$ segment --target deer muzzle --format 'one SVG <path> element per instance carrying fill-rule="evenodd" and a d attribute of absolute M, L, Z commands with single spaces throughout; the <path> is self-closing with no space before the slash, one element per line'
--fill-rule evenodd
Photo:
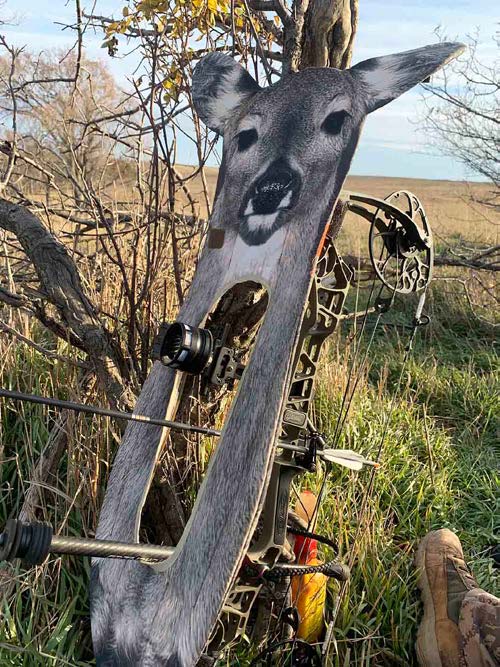
<path fill-rule="evenodd" d="M 253 183 L 244 199 L 240 212 L 240 234 L 249 245 L 259 245 L 265 243 L 276 230 L 286 222 L 285 212 L 293 208 L 297 202 L 301 187 L 301 179 L 300 174 L 284 161 L 280 160 L 271 164 L 264 173 Z"/>

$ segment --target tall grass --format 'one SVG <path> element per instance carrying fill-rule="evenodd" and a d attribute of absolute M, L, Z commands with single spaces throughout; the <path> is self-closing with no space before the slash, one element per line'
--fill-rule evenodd
<path fill-rule="evenodd" d="M 418 540 L 430 529 L 446 526 L 458 532 L 480 585 L 494 593 L 500 592 L 488 549 L 498 538 L 500 508 L 498 452 L 499 407 L 498 356 L 493 329 L 472 316 L 466 302 L 435 285 L 426 304 L 433 323 L 418 336 L 399 385 L 399 376 L 408 334 L 397 327 L 380 327 L 369 352 L 370 366 L 362 371 L 358 389 L 339 444 L 373 457 L 382 448 L 381 464 L 368 500 L 364 503 L 370 473 L 334 469 L 327 479 L 325 499 L 320 514 L 320 529 L 337 542 L 340 559 L 353 561 L 352 576 L 339 607 L 329 665 L 357 665 L 367 667 L 416 664 L 413 647 L 420 611 L 412 557 Z M 49 520 L 62 533 L 73 535 L 93 535 L 113 452 L 120 436 L 119 425 L 106 419 L 57 412 L 41 406 L 4 402 L 1 406 L 1 440 L 3 463 L 1 471 L 0 524 L 19 512 L 37 460 L 58 427 L 66 430 L 65 453 L 55 474 L 43 488 L 38 516 Z M 93 664 L 88 601 L 89 562 L 83 559 L 51 557 L 48 563 L 27 572 L 17 566 L 1 565 L 0 666 L 31 667 Z M 4 338 L 0 340 L 0 382 L 3 387 L 100 404 L 106 401 L 81 367 L 52 360 L 31 348 Z M 332 437 L 353 356 L 352 325 L 346 322 L 323 360 L 319 376 L 315 410 L 319 428 Z M 78 362 L 77 354 L 16 314 L 16 327 L 45 346 Z M 415 304 L 407 300 L 396 305 L 386 319 L 398 324 L 410 320 Z M 302 481 L 316 491 L 324 481 L 322 468 Z M 330 584 L 330 614 L 337 597 L 337 586 Z M 233 664 L 249 664 L 241 656 Z"/>
<path fill-rule="evenodd" d="M 340 607 L 336 631 L 337 651 L 331 658 L 331 665 L 416 665 L 413 646 L 421 608 L 415 584 L 413 556 L 417 543 L 429 530 L 446 527 L 458 532 L 479 584 L 494 594 L 500 594 L 498 578 L 487 550 L 498 541 L 498 518 L 500 514 L 500 491 L 498 435 L 499 418 L 498 355 L 492 330 L 469 318 L 458 302 L 453 305 L 435 288 L 431 296 L 432 328 L 415 343 L 413 354 L 403 374 L 401 390 L 395 395 L 406 339 L 392 330 L 382 331 L 375 339 L 371 355 L 372 362 L 361 387 L 340 444 L 374 457 L 382 445 L 381 468 L 377 473 L 364 515 L 361 509 L 369 478 L 367 471 L 358 474 L 337 470 L 329 478 L 321 518 L 323 529 L 338 542 L 341 556 L 347 559 L 354 553 L 352 577 Z M 337 356 L 322 369 L 316 408 L 324 431 L 332 434 L 341 397 Z M 341 365 L 350 363 L 344 356 Z M 332 585 L 332 600 L 336 592 Z"/>

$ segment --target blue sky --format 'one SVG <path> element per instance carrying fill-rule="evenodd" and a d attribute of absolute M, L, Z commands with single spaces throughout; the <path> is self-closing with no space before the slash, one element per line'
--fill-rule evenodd
<path fill-rule="evenodd" d="M 353 62 L 358 62 L 370 57 L 392 53 L 436 42 L 435 30 L 438 26 L 451 39 L 460 41 L 479 28 L 481 41 L 479 52 L 484 61 L 492 62 L 498 56 L 492 36 L 498 28 L 498 14 L 493 0 L 360 0 L 360 17 Z M 353 174 L 463 180 L 471 177 L 463 166 L 426 145 L 426 140 L 419 131 L 417 122 L 422 112 L 421 92 L 415 89 L 369 117 L 351 170 Z M 72 3 L 61 0 L 5 0 L 0 9 L 1 15 L 15 24 L 0 28 L 11 42 L 35 51 L 56 47 L 70 46 L 75 39 L 68 30 L 63 31 L 57 23 L 70 23 L 73 18 Z M 87 34 L 85 44 L 90 56 L 105 59 L 118 79 L 123 82 L 131 72 L 132 63 L 126 60 L 108 59 L 101 47 L 101 37 Z M 96 1 L 95 13 L 107 15 L 120 14 L 123 3 L 119 0 Z M 194 161 L 192 150 L 186 142 L 179 146 L 179 161 L 188 163 Z"/>

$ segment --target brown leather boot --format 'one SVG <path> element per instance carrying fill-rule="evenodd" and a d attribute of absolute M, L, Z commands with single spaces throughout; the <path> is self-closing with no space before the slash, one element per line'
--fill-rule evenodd
<path fill-rule="evenodd" d="M 424 613 L 418 632 L 416 647 L 419 664 L 423 667 L 458 667 L 461 647 L 461 637 L 458 626 L 461 605 L 466 593 L 478 586 L 466 564 L 459 538 L 449 529 L 441 529 L 427 534 L 420 543 L 416 556 L 416 565 L 418 569 L 418 585 L 422 593 Z"/>

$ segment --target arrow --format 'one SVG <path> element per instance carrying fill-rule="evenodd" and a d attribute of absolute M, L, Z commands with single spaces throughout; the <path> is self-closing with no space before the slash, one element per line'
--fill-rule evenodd
<path fill-rule="evenodd" d="M 380 464 L 374 461 L 367 459 L 355 451 L 346 449 L 326 449 L 317 452 L 317 455 L 326 461 L 340 465 L 356 471 L 360 470 L 366 466 L 370 466 L 374 468 L 379 468 Z"/>

